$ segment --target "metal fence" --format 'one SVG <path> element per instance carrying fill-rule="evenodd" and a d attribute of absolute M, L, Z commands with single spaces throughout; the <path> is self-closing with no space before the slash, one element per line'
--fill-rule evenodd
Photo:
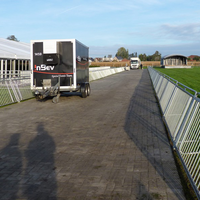
<path fill-rule="evenodd" d="M 30 76 L 15 76 L 11 78 L 0 78 L 0 107 L 3 106 L 14 103 L 22 101 L 33 97 L 33 93 L 31 92 L 30 85 Z M 17 75 L 19 75 L 18 73 Z"/>
<path fill-rule="evenodd" d="M 176 150 L 181 160 L 190 181 L 197 195 L 198 199 L 200 199 L 200 99 L 197 97 L 198 93 L 190 88 L 167 76 L 155 70 L 151 67 L 147 67 L 156 93 L 161 109 L 163 115 L 163 119 L 166 125 L 172 140 L 174 149 Z"/>

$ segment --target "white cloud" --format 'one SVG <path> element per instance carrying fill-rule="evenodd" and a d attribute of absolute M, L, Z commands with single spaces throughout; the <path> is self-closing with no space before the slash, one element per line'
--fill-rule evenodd
<path fill-rule="evenodd" d="M 71 8 L 63 9 L 59 11 L 54 15 L 57 16 L 58 16 L 66 13 L 72 10 L 74 10 L 82 6 L 80 5 L 72 7 Z"/>
<path fill-rule="evenodd" d="M 126 33 L 127 37 L 131 38 L 137 38 L 137 44 L 140 42 L 148 44 L 176 44 L 181 44 L 199 42 L 200 40 L 200 36 L 199 38 L 200 32 L 200 23 L 193 23 L 175 24 L 169 23 L 167 24 L 161 24 L 157 25 L 140 27 L 137 29 L 128 33 Z"/>
<path fill-rule="evenodd" d="M 180 40 L 184 42 L 195 41 L 200 41 L 200 36 L 199 38 L 200 32 L 200 23 L 189 23 L 187 24 L 174 25 L 170 24 L 164 24 L 160 26 L 160 35 L 168 39 L 172 39 L 180 41 Z"/>
<path fill-rule="evenodd" d="M 159 0 L 140 0 L 140 4 L 141 3 L 145 5 L 160 5 L 164 2 L 163 1 Z"/>

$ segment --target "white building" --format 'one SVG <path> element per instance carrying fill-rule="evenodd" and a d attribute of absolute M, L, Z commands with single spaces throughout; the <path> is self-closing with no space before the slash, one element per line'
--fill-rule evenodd
<path fill-rule="evenodd" d="M 171 55 L 167 55 L 161 58 L 161 66 L 165 68 L 191 68 L 191 66 L 188 66 L 187 63 L 187 57 L 183 55 L 177 54 L 169 54 Z"/>

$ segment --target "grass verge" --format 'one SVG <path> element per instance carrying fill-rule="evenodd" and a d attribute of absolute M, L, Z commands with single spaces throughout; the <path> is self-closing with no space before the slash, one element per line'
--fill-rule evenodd
<path fill-rule="evenodd" d="M 156 70 L 161 72 L 162 73 L 167 75 L 181 83 L 197 91 L 198 92 L 200 92 L 200 78 L 199 80 L 200 74 L 200 67 L 193 67 L 189 69 L 168 69 L 157 67 L 155 67 Z"/>

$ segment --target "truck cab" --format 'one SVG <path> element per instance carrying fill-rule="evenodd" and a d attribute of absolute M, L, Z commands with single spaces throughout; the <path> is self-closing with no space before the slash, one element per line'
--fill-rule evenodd
<path fill-rule="evenodd" d="M 139 58 L 137 57 L 133 57 L 131 58 L 130 59 L 130 69 L 139 69 L 139 68 L 141 64 L 141 62 Z"/>

